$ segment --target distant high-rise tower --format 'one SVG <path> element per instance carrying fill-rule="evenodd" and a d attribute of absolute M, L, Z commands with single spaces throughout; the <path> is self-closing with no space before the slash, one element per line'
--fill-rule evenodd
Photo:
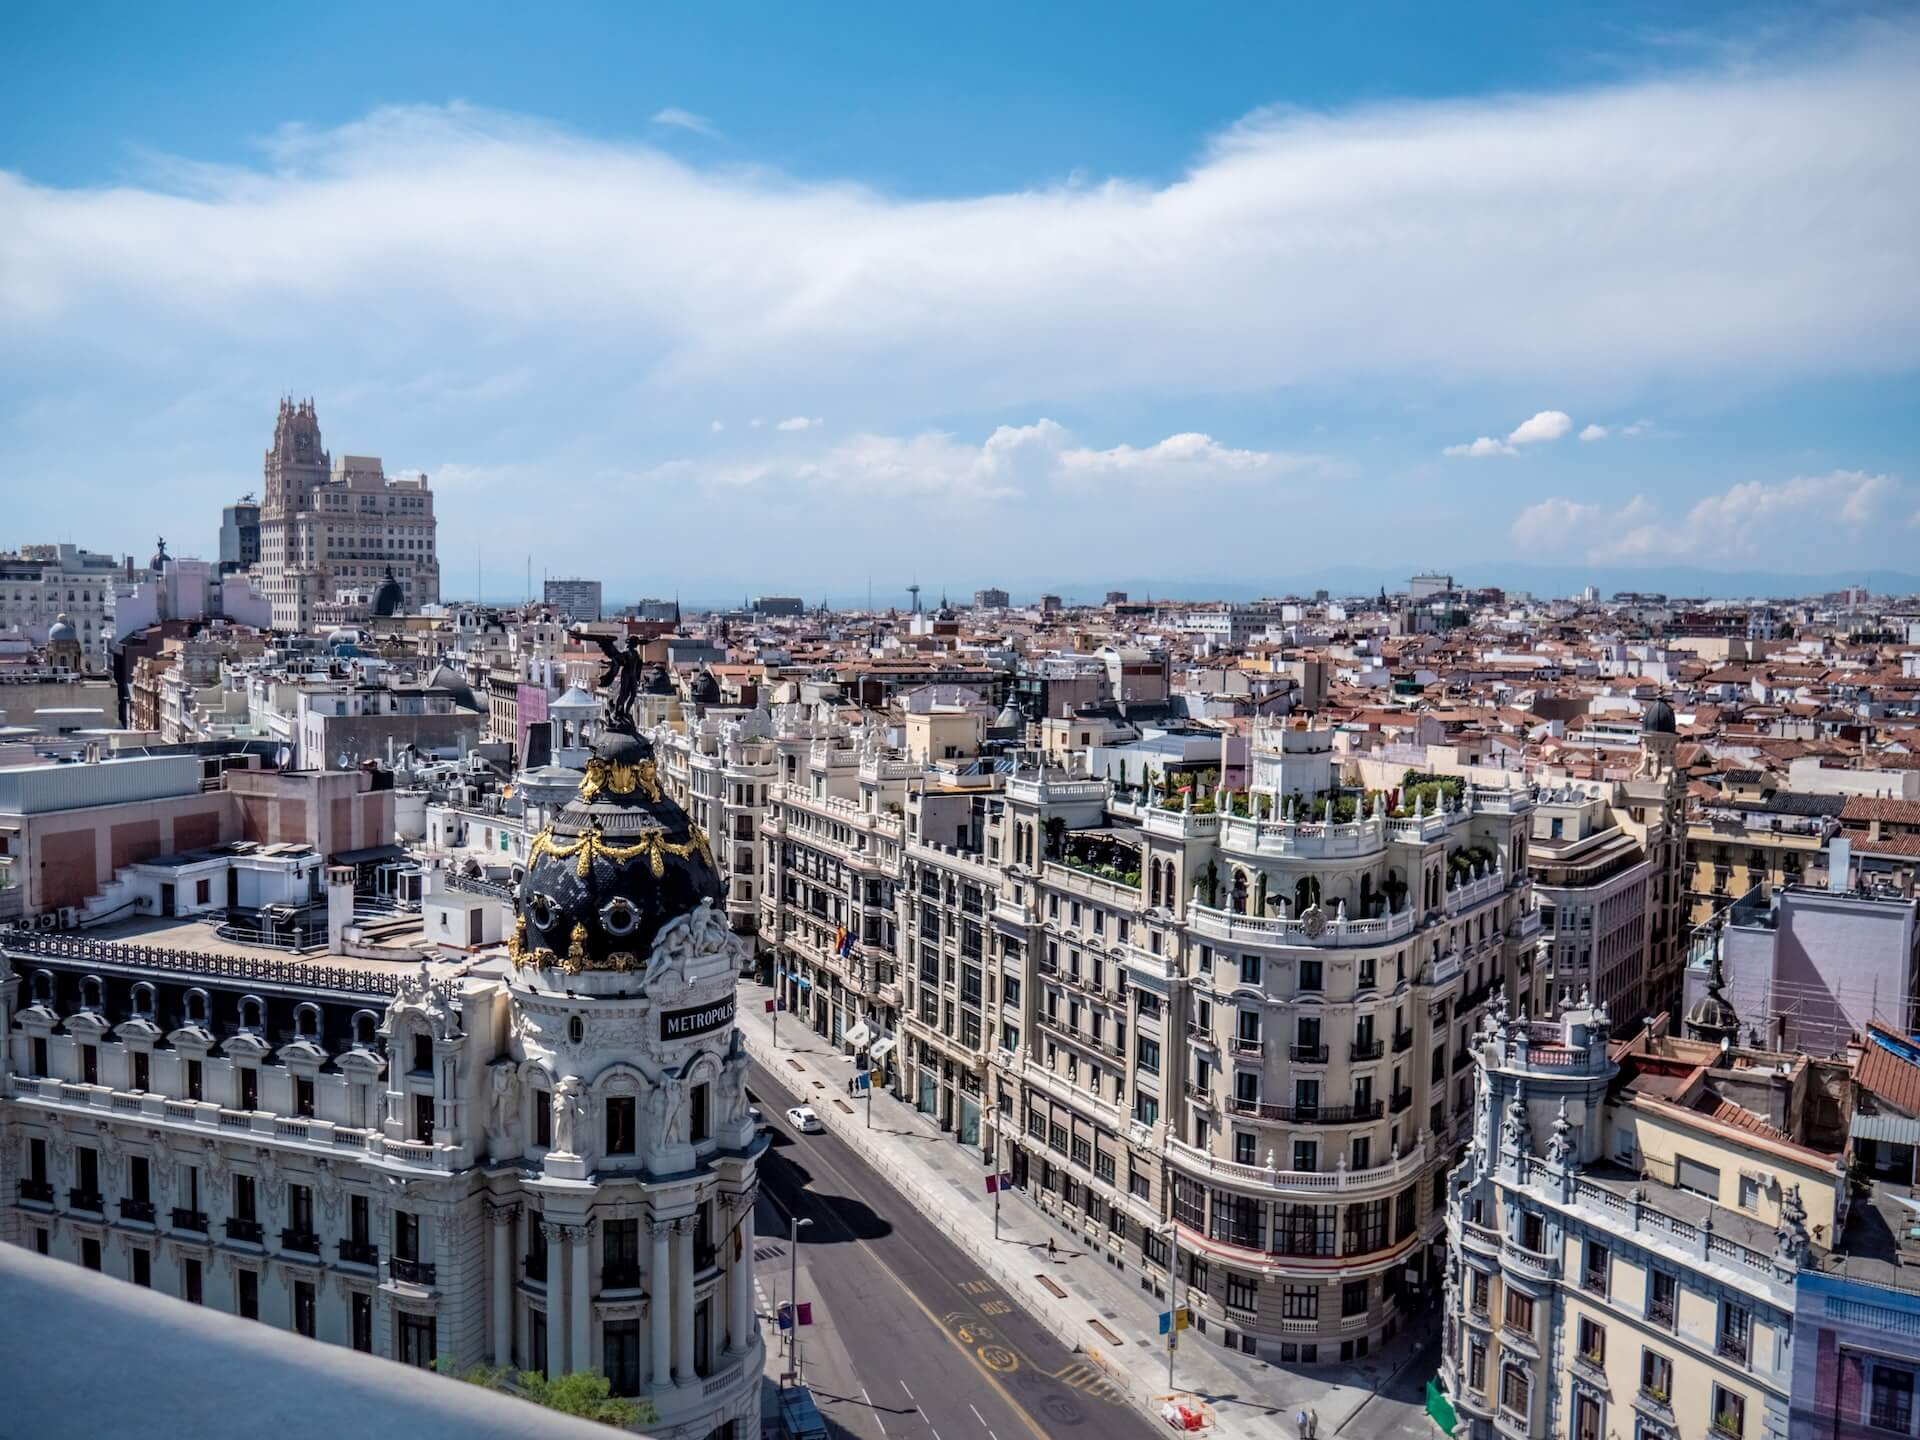
<path fill-rule="evenodd" d="M 917 615 L 923 612 L 919 598 L 921 588 L 916 581 L 907 587 L 912 598 L 911 613 Z"/>
<path fill-rule="evenodd" d="M 400 586 L 406 610 L 438 602 L 440 590 L 432 500 L 425 475 L 389 479 L 377 457 L 345 456 L 336 466 L 323 448 L 313 401 L 282 400 L 264 465 L 265 491 L 259 514 L 260 550 L 254 576 L 271 603 L 275 629 L 309 629 L 315 605 L 334 600 L 343 592 L 373 594 L 389 571 Z"/>

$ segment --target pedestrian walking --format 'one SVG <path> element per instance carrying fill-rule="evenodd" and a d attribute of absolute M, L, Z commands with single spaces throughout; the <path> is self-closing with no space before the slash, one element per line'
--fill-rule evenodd
<path fill-rule="evenodd" d="M 1050 1261 L 1056 1260 L 1057 1255 L 1056 1244 L 1052 1237 L 1049 1237 L 1047 1244 L 1047 1250 Z"/>

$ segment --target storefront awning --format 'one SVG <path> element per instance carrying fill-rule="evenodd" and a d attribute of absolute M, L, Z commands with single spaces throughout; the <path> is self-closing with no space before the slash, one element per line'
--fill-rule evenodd
<path fill-rule="evenodd" d="M 872 1031 L 866 1022 L 862 1021 L 856 1024 L 845 1032 L 842 1038 L 845 1043 L 856 1048 L 864 1046 L 872 1039 Z"/>

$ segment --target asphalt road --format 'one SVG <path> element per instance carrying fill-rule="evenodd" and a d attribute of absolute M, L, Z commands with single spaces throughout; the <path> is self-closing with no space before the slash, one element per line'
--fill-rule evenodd
<path fill-rule="evenodd" d="M 1055 1339 L 847 1146 L 831 1135 L 798 1135 L 783 1114 L 799 1101 L 785 1085 L 755 1064 L 749 1088 L 774 1134 L 758 1168 L 764 1194 L 782 1211 L 814 1222 L 800 1231 L 801 1299 L 818 1301 L 830 1324 L 802 1332 L 805 1375 L 830 1426 L 864 1440 L 1043 1440 L 1072 1435 L 1091 1440 L 1139 1440 L 1160 1432 L 1116 1394 L 1094 1367 Z M 762 1251 L 757 1283 L 785 1299 L 787 1282 L 784 1232 L 760 1236 L 779 1256 Z"/>

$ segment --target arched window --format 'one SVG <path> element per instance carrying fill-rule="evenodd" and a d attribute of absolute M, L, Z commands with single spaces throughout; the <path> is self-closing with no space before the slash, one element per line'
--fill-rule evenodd
<path fill-rule="evenodd" d="M 318 1041 L 321 1029 L 322 1015 L 318 1006 L 311 1003 L 303 1003 L 296 1007 L 294 1018 L 296 1036 L 301 1039 Z"/>
<path fill-rule="evenodd" d="M 240 1028 L 244 1031 L 260 1032 L 264 1030 L 265 1014 L 264 1002 L 258 997 L 249 995 L 242 998 L 240 1005 Z"/>
<path fill-rule="evenodd" d="M 184 1012 L 187 1023 L 206 1026 L 210 1013 L 210 998 L 204 989 L 194 988 L 187 991 L 184 996 Z"/>
<path fill-rule="evenodd" d="M 98 1013 L 103 1010 L 103 984 L 99 977 L 90 975 L 83 978 L 81 982 L 81 1010 Z"/>
<path fill-rule="evenodd" d="M 1295 910 L 1296 916 L 1319 902 L 1320 890 L 1318 879 L 1312 876 L 1306 876 L 1297 882 L 1295 889 Z"/>
<path fill-rule="evenodd" d="M 581 1018 L 577 1015 L 570 1018 L 568 1027 L 570 1040 L 575 1046 L 584 1042 L 584 1024 Z"/>
<path fill-rule="evenodd" d="M 1248 897 L 1248 884 L 1245 872 L 1236 869 L 1232 883 L 1230 907 L 1233 913 L 1242 914 L 1246 912 Z"/>
<path fill-rule="evenodd" d="M 374 1012 L 365 1009 L 355 1012 L 352 1021 L 353 1044 L 356 1048 L 367 1050 L 374 1048 L 377 1038 L 378 1018 Z"/>
<path fill-rule="evenodd" d="M 143 981 L 133 985 L 130 997 L 132 1012 L 135 1017 L 151 1020 L 155 1015 L 157 1007 L 157 994 L 155 988 L 151 983 Z"/>
<path fill-rule="evenodd" d="M 32 1002 L 36 1005 L 52 1007 L 55 993 L 55 981 L 51 972 L 41 970 L 34 973 L 31 986 Z"/>

